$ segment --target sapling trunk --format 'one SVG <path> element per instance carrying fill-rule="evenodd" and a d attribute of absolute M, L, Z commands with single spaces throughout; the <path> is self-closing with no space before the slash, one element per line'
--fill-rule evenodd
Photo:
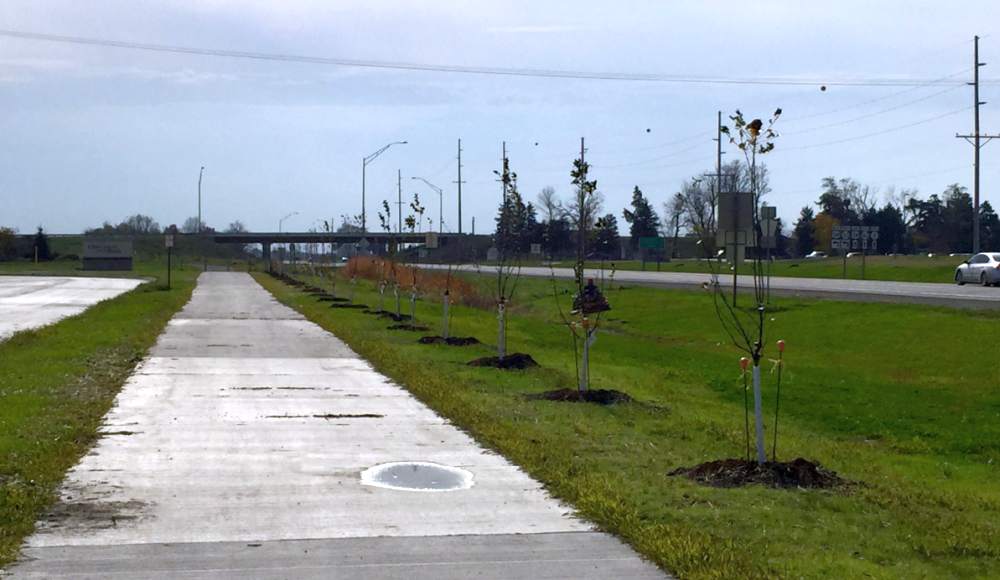
<path fill-rule="evenodd" d="M 757 462 L 762 465 L 766 462 L 763 419 L 760 365 L 755 361 L 752 372 L 754 396 L 755 428 L 756 440 Z"/>
<path fill-rule="evenodd" d="M 498 303 L 497 309 L 498 311 L 498 335 L 497 348 L 498 358 L 502 360 L 506 355 L 505 317 L 505 304 L 502 298 Z"/>
<path fill-rule="evenodd" d="M 450 297 L 449 292 L 446 291 L 443 296 L 443 309 L 442 332 L 442 337 L 447 340 L 449 337 L 450 326 L 449 321 Z"/>
<path fill-rule="evenodd" d="M 379 313 L 384 312 L 384 295 L 386 286 L 384 282 L 380 282 L 378 290 L 379 295 L 378 310 Z"/>
<path fill-rule="evenodd" d="M 596 339 L 597 328 L 589 329 L 585 327 L 579 380 L 579 391 L 584 392 L 589 391 L 589 359 L 590 349 L 593 343 Z"/>
<path fill-rule="evenodd" d="M 349 286 L 349 301 L 353 304 L 355 297 L 356 277 L 352 277 Z"/>
<path fill-rule="evenodd" d="M 410 298 L 410 314 L 411 324 L 415 324 L 416 321 L 415 312 L 417 297 L 417 293 L 415 289 L 411 291 Z"/>
<path fill-rule="evenodd" d="M 401 303 L 398 284 L 394 284 L 393 290 L 395 301 L 395 312 L 397 319 L 401 318 Z"/>

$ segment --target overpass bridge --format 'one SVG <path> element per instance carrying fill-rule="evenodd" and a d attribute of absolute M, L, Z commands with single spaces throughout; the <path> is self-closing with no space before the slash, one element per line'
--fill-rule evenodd
<path fill-rule="evenodd" d="M 264 261 L 270 264 L 272 244 L 302 244 L 363 244 L 363 247 L 379 252 L 390 247 L 405 244 L 424 244 L 429 247 L 446 246 L 461 240 L 471 240 L 476 237 L 470 234 L 423 232 L 400 232 L 367 232 L 333 233 L 325 232 L 259 232 L 217 233 L 211 234 L 214 242 L 224 244 L 260 244 Z"/>

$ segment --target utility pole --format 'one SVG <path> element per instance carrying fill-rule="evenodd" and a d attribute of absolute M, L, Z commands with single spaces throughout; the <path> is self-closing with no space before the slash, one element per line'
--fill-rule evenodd
<path fill-rule="evenodd" d="M 739 204 L 738 202 L 739 194 L 733 187 L 733 227 L 735 228 L 732 234 L 733 238 L 732 243 L 732 252 L 730 256 L 732 262 L 733 272 L 732 305 L 735 307 L 737 303 L 737 290 L 739 259 L 739 243 L 738 239 L 739 211 Z M 716 172 L 715 176 L 716 204 L 720 200 L 722 191 L 722 183 L 721 162 L 723 153 L 722 150 L 722 127 L 721 120 L 722 112 L 717 110 L 717 135 L 715 139 L 717 145 L 716 154 Z M 725 244 L 725 237 L 722 242 Z"/>
<path fill-rule="evenodd" d="M 461 158 L 462 154 L 461 139 L 458 139 L 458 152 L 457 159 L 458 171 L 457 188 L 458 210 L 458 233 L 462 235 L 462 184 L 464 183 L 462 179 L 462 163 Z"/>
<path fill-rule="evenodd" d="M 584 170 L 585 164 L 585 138 L 581 136 L 580 149 L 580 170 L 584 178 L 581 182 L 578 188 L 578 238 L 577 253 L 578 262 L 582 264 L 586 257 L 585 243 L 586 239 L 586 227 L 588 222 L 587 211 L 587 202 L 585 190 L 586 186 L 586 181 L 589 176 L 589 172 Z"/>
<path fill-rule="evenodd" d="M 987 103 L 979 100 L 979 68 L 987 64 L 979 61 L 979 36 L 974 36 L 974 56 L 973 81 L 967 84 L 973 85 L 974 101 L 974 132 L 970 135 L 964 135 L 956 134 L 956 138 L 962 138 L 973 145 L 974 151 L 973 238 L 972 251 L 977 254 L 980 250 L 980 149 L 992 139 L 1000 137 L 1000 134 L 984 135 L 980 134 L 980 106 Z"/>

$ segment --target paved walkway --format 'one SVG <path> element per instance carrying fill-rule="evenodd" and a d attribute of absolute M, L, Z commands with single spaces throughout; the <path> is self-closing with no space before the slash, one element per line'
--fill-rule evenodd
<path fill-rule="evenodd" d="M 51 324 L 66 317 L 79 314 L 100 301 L 113 298 L 138 286 L 143 280 L 118 278 L 99 278 L 36 276 L 0 276 L 0 341 L 17 332 Z"/>
<path fill-rule="evenodd" d="M 397 578 L 416 579 L 515 578 L 661 578 L 665 577 L 614 538 L 597 532 L 547 495 L 539 484 L 501 457 L 486 450 L 373 369 L 336 338 L 279 303 L 244 273 L 203 273 L 190 303 L 172 320 L 151 353 L 127 383 L 105 421 L 103 439 L 68 475 L 59 502 L 28 541 L 22 563 L 13 568 L 15 578 Z M 474 485 L 466 490 L 432 492 L 402 491 L 362 485 L 359 474 L 373 465 L 398 461 L 423 461 L 463 468 L 473 473 Z"/>

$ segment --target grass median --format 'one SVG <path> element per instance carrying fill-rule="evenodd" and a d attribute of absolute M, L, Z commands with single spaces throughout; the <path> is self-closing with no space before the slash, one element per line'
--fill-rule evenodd
<path fill-rule="evenodd" d="M 94 443 L 101 420 L 127 378 L 170 319 L 189 299 L 198 271 L 188 268 L 173 271 L 172 290 L 166 290 L 160 280 L 162 269 L 159 264 L 137 264 L 136 271 L 128 274 L 151 277 L 155 280 L 115 298 L 101 302 L 81 314 L 42 328 L 20 332 L 0 344 L 0 567 L 14 560 L 23 540 L 33 529 L 36 520 L 55 498 L 55 492 L 65 474 Z M 61 273 L 57 265 L 24 267 L 15 264 L 6 266 L 4 272 Z"/>
<path fill-rule="evenodd" d="M 389 322 L 355 310 L 339 309 L 260 273 L 256 278 L 279 299 L 339 336 L 374 365 L 487 446 L 504 454 L 605 530 L 616 533 L 661 567 L 683 578 L 820 577 L 931 578 L 988 577 L 1000 574 L 1000 543 L 996 542 L 1000 512 L 1000 379 L 992 338 L 1000 318 L 995 312 L 970 312 L 915 306 L 782 299 L 776 304 L 771 337 L 788 341 L 779 460 L 802 456 L 818 461 L 856 484 L 832 491 L 748 487 L 729 489 L 705 487 L 667 473 L 708 460 L 743 455 L 743 398 L 736 351 L 726 341 L 706 294 L 620 286 L 607 293 L 613 307 L 592 353 L 593 387 L 624 390 L 640 402 L 609 407 L 530 400 L 523 395 L 574 385 L 574 364 L 568 331 L 558 323 L 549 280 L 522 280 L 508 330 L 510 351 L 528 352 L 542 365 L 537 369 L 510 372 L 466 366 L 468 360 L 490 354 L 490 346 L 454 347 L 417 344 L 417 333 L 387 329 Z M 494 312 L 455 305 L 451 333 L 493 343 L 497 332 Z M 417 318 L 437 332 L 441 305 L 431 296 L 418 303 Z M 356 299 L 375 305 L 372 285 L 360 283 Z M 772 405 L 773 383 L 766 378 L 765 398 Z"/>

